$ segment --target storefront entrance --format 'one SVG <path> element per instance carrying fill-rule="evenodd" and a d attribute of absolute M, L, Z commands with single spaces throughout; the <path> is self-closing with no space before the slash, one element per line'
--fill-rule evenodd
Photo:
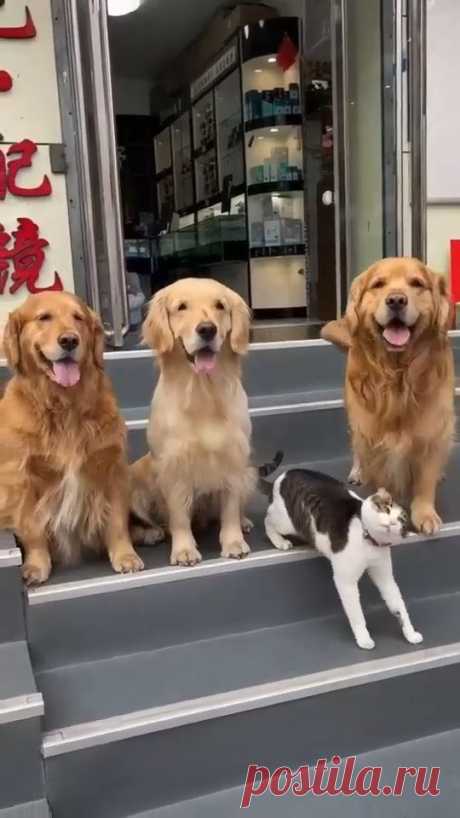
<path fill-rule="evenodd" d="M 404 94 L 402 42 L 406 20 L 399 5 L 379 0 L 273 0 L 267 4 L 177 0 L 93 0 L 86 9 L 75 3 L 76 41 L 84 71 L 81 81 L 84 139 L 95 148 L 87 153 L 87 197 L 91 198 L 92 288 L 115 346 L 121 346 L 128 327 L 128 344 L 136 344 L 145 301 L 161 287 L 185 275 L 216 277 L 243 295 L 254 312 L 253 340 L 291 340 L 318 337 L 321 323 L 342 313 L 350 280 L 377 258 L 405 251 L 402 215 L 409 202 L 407 177 L 414 167 L 404 162 Z"/>

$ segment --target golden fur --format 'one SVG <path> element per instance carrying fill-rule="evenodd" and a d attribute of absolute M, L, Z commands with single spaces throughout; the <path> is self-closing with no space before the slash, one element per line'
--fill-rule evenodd
<path fill-rule="evenodd" d="M 454 433 L 454 370 L 452 353 L 447 335 L 450 315 L 450 305 L 444 278 L 433 273 L 418 260 L 407 258 L 389 258 L 376 263 L 355 279 L 352 285 L 345 317 L 326 325 L 322 333 L 324 338 L 348 350 L 345 394 L 355 460 L 352 475 L 356 477 L 360 468 L 364 482 L 382 485 L 403 502 L 410 502 L 413 525 L 419 530 L 428 534 L 437 531 L 441 522 L 435 510 L 436 488 L 449 455 Z M 409 342 L 400 351 L 390 348 L 381 335 L 386 319 L 386 298 L 393 293 L 407 296 L 407 315 L 411 330 Z"/>
<path fill-rule="evenodd" d="M 20 539 L 25 553 L 23 573 L 26 583 L 42 583 L 49 577 L 52 561 L 72 562 L 78 559 L 82 547 L 107 550 L 114 570 L 119 572 L 136 571 L 143 567 L 130 542 L 128 529 L 127 466 L 125 455 L 125 430 L 108 380 L 103 371 L 104 336 L 102 326 L 97 316 L 75 296 L 67 293 L 42 293 L 31 297 L 10 315 L 4 334 L 3 344 L 8 363 L 14 374 L 0 403 L 0 527 L 12 529 Z M 61 386 L 53 377 L 53 362 L 58 362 L 63 350 L 57 340 L 69 332 L 79 342 L 74 354 L 80 374 L 79 383 L 69 387 Z"/>
<path fill-rule="evenodd" d="M 240 360 L 248 349 L 250 317 L 248 307 L 236 293 L 214 280 L 186 278 L 158 292 L 153 300 L 143 329 L 144 338 L 157 354 L 160 376 L 153 398 L 148 433 L 150 453 L 131 467 L 132 496 L 131 507 L 136 516 L 145 522 L 156 519 L 168 526 L 172 539 L 171 564 L 188 565 L 202 560 L 192 533 L 191 521 L 200 505 L 206 516 L 220 516 L 220 538 L 222 556 L 239 558 L 250 552 L 243 536 L 241 519 L 242 507 L 252 487 L 253 473 L 249 467 L 250 431 L 247 397 L 242 387 Z M 193 360 L 202 343 L 196 330 L 203 321 L 216 326 L 215 347 L 215 364 L 212 372 L 197 372 Z M 150 543 L 161 536 L 157 528 L 149 536 Z M 141 533 L 137 527 L 132 534 L 137 540 Z"/>

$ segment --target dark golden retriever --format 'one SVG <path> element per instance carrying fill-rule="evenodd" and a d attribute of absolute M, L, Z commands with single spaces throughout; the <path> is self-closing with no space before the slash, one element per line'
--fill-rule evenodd
<path fill-rule="evenodd" d="M 50 573 L 52 561 L 72 562 L 79 558 L 81 547 L 97 550 L 106 549 L 115 572 L 139 571 L 144 565 L 133 549 L 128 532 L 128 481 L 125 454 L 125 430 L 108 380 L 103 371 L 104 331 L 97 316 L 75 296 L 67 293 L 42 293 L 31 297 L 10 315 L 4 333 L 3 344 L 8 363 L 14 374 L 0 403 L 0 527 L 12 529 L 20 539 L 25 553 L 23 576 L 28 584 L 45 582 Z"/>
<path fill-rule="evenodd" d="M 148 521 L 154 518 L 169 529 L 172 539 L 171 564 L 192 565 L 202 560 L 191 527 L 192 518 L 199 512 L 201 517 L 220 517 L 220 542 L 223 557 L 242 558 L 250 551 L 242 532 L 242 510 L 253 482 L 253 474 L 249 466 L 250 444 L 250 423 L 247 397 L 241 383 L 241 358 L 249 347 L 249 309 L 239 295 L 216 281 L 205 279 L 184 279 L 158 292 L 152 301 L 144 329 L 144 338 L 158 355 L 160 377 L 153 397 L 148 434 L 150 453 L 131 467 L 132 489 L 132 509 L 139 520 Z M 157 528 L 149 537 L 150 542 L 162 536 Z M 142 538 L 142 530 L 133 530 L 134 539 Z"/>
<path fill-rule="evenodd" d="M 402 502 L 410 502 L 413 525 L 421 532 L 432 534 L 439 529 L 441 521 L 435 509 L 436 489 L 448 457 L 454 435 L 454 374 L 453 357 L 448 338 L 450 304 L 444 278 L 433 273 L 419 260 L 408 258 L 388 258 L 376 263 L 355 279 L 352 285 L 345 317 L 329 324 L 323 329 L 323 337 L 348 350 L 345 394 L 355 460 L 352 476 L 356 481 L 362 475 L 363 481 L 384 486 Z"/>

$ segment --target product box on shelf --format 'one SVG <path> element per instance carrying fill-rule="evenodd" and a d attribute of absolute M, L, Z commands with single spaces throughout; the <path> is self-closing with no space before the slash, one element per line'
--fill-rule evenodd
<path fill-rule="evenodd" d="M 281 225 L 283 244 L 290 245 L 297 245 L 302 244 L 304 239 L 303 230 L 303 223 L 301 219 L 289 218 L 281 218 Z"/>
<path fill-rule="evenodd" d="M 282 230 L 281 221 L 278 217 L 274 219 L 268 219 L 264 221 L 264 232 L 265 246 L 269 247 L 272 246 L 280 246 L 282 243 Z"/>

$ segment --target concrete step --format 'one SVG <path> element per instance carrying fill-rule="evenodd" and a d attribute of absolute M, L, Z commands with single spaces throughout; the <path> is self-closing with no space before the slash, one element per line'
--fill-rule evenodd
<path fill-rule="evenodd" d="M 248 356 L 244 362 L 244 383 L 249 396 L 272 395 L 295 392 L 300 389 L 320 390 L 334 388 L 342 388 L 344 379 L 345 355 L 334 346 L 319 339 L 302 341 L 251 344 Z M 135 408 L 149 405 L 157 375 L 151 351 L 146 348 L 130 351 L 110 352 L 105 355 L 106 366 L 113 383 L 120 405 L 124 408 Z M 457 371 L 460 376 L 460 331 L 455 331 L 450 333 Z"/>
<path fill-rule="evenodd" d="M 107 729 L 115 725 L 116 717 L 174 705 L 178 709 L 189 701 L 219 695 L 231 699 L 241 690 L 324 673 L 341 674 L 341 669 L 353 667 L 358 674 L 368 661 L 404 659 L 410 655 L 416 664 L 418 650 L 403 640 L 399 626 L 373 596 L 371 605 L 366 605 L 369 629 L 378 644 L 372 654 L 361 650 L 355 645 L 342 611 L 338 607 L 331 613 L 285 624 L 225 634 L 186 643 L 78 663 L 37 672 L 37 682 L 45 701 L 45 731 L 58 731 L 56 736 L 44 736 L 46 741 L 58 747 L 63 728 L 74 725 L 90 734 L 94 730 L 87 723 L 96 720 L 112 720 Z M 424 644 L 419 650 L 422 657 L 428 650 L 459 642 L 458 661 L 460 661 L 460 591 L 436 596 L 414 598 L 406 593 L 407 602 L 415 627 L 424 634 Z M 330 577 L 324 577 L 323 586 L 325 593 L 329 593 Z"/>
<path fill-rule="evenodd" d="M 50 818 L 50 814 L 46 800 L 27 802 L 8 807 L 4 809 L 0 809 L 0 818 Z"/>
<path fill-rule="evenodd" d="M 329 344 L 321 340 L 311 341 L 291 342 L 272 344 L 251 344 L 249 355 L 244 360 L 243 376 L 246 388 L 249 396 L 291 393 L 303 388 L 318 390 L 340 388 L 343 383 L 345 360 L 345 356 Z M 149 406 L 157 377 L 157 370 L 154 363 L 154 357 L 149 349 L 132 351 L 106 353 L 105 358 L 107 371 L 112 380 L 120 405 L 124 408 Z"/>
<path fill-rule="evenodd" d="M 282 450 L 285 454 L 286 462 L 296 463 L 308 460 L 325 460 L 346 454 L 349 446 L 349 436 L 347 420 L 344 408 L 342 388 L 332 388 L 319 390 L 313 389 L 273 395 L 260 395 L 250 398 L 249 402 L 252 425 L 252 445 L 254 462 L 263 462 L 272 458 L 275 451 Z M 144 455 L 147 450 L 146 433 L 150 411 L 148 405 L 122 410 L 128 430 L 128 441 L 129 457 L 132 461 Z M 458 415 L 460 407 L 460 381 L 456 391 L 456 406 Z"/>
<path fill-rule="evenodd" d="M 43 798 L 43 779 L 39 748 L 41 739 L 41 720 L 44 710 L 42 695 L 38 692 L 32 672 L 26 641 L 18 641 L 0 644 L 0 810 L 8 808 L 26 801 L 33 801 Z"/>
<path fill-rule="evenodd" d="M 174 706 L 155 713 L 145 711 L 107 724 L 103 721 L 46 735 L 43 742 L 49 800 L 54 818 L 80 818 L 90 806 L 93 818 L 119 818 L 206 795 L 213 791 L 241 787 L 249 764 L 256 762 L 271 769 L 313 762 L 322 757 L 354 755 L 460 727 L 460 712 L 456 705 L 460 680 L 458 645 L 450 648 L 411 652 L 397 662 L 394 658 L 368 662 L 358 670 L 353 666 L 332 676 L 320 675 L 236 691 L 231 701 L 222 697 L 188 702 L 181 712 Z"/>
<path fill-rule="evenodd" d="M 460 730 L 452 730 L 361 754 L 356 759 L 356 771 L 366 767 L 382 768 L 381 788 L 386 786 L 394 788 L 398 766 L 408 766 L 417 768 L 426 767 L 430 771 L 432 767 L 441 767 L 440 794 L 436 797 L 421 797 L 416 794 L 409 778 L 401 796 L 356 796 L 319 797 L 310 793 L 302 797 L 296 797 L 291 793 L 281 798 L 275 797 L 268 792 L 252 800 L 246 813 L 254 818 L 303 818 L 307 815 L 313 818 L 431 818 L 434 814 L 447 818 L 457 818 L 460 799 L 460 783 L 458 773 L 458 759 L 460 755 Z M 240 807 L 243 790 L 240 786 L 134 815 L 129 818 L 224 818 L 236 818 L 242 814 Z"/>

